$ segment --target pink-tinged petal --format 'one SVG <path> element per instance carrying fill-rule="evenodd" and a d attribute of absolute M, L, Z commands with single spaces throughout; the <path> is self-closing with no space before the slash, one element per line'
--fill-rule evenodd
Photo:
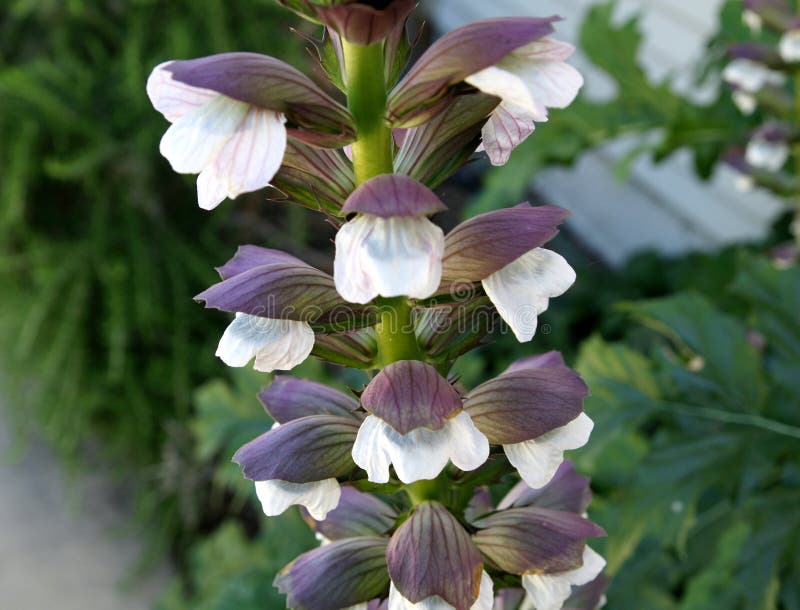
<path fill-rule="evenodd" d="M 229 367 L 244 367 L 255 357 L 254 369 L 264 372 L 270 372 L 274 370 L 288 370 L 302 363 L 312 351 L 314 344 L 314 333 L 308 323 L 294 320 L 280 320 L 265 318 L 239 313 L 223 334 L 216 353 Z"/>
<path fill-rule="evenodd" d="M 550 38 L 544 38 L 528 44 L 515 50 L 512 54 L 530 61 L 540 61 L 563 62 L 573 55 L 575 51 L 575 47 L 571 44 Z"/>
<path fill-rule="evenodd" d="M 441 279 L 444 238 L 442 230 L 426 218 L 410 217 L 383 218 L 363 213 L 341 227 L 336 236 L 336 252 L 334 264 L 334 277 L 337 291 L 346 300 L 353 303 L 367 303 L 379 295 L 384 297 L 407 296 L 414 298 L 426 298 L 432 295 L 438 287 Z"/>
<path fill-rule="evenodd" d="M 287 140 L 285 125 L 286 118 L 281 114 L 251 107 L 237 129 L 223 145 L 212 163 L 204 169 L 198 180 L 198 199 L 201 209 L 213 209 L 227 197 L 232 199 L 243 193 L 257 190 L 268 186 L 280 168 L 286 148 Z"/>
<path fill-rule="evenodd" d="M 164 62 L 153 69 L 147 81 L 146 90 L 151 102 L 156 110 L 160 112 L 169 122 L 174 122 L 189 112 L 207 103 L 217 96 L 216 92 L 185 84 L 174 80 L 171 73 L 164 68 L 173 62 Z"/>
<path fill-rule="evenodd" d="M 321 481 L 297 484 L 278 480 L 262 481 L 255 482 L 256 493 L 262 505 L 263 512 L 268 516 L 276 516 L 281 514 L 291 506 L 296 505 L 303 505 L 315 519 L 322 520 L 338 505 L 341 492 L 340 486 L 336 479 L 332 478 Z"/>
<path fill-rule="evenodd" d="M 544 19 L 516 17 L 484 20 L 465 25 L 450 32 L 439 39 L 423 54 L 389 96 L 388 111 L 396 126 L 412 126 L 420 124 L 432 117 L 431 109 L 448 93 L 448 87 L 456 84 L 476 72 L 492 66 L 513 51 L 552 33 L 553 29 L 552 23 L 559 18 L 553 17 Z"/>
<path fill-rule="evenodd" d="M 566 572 L 550 574 L 527 574 L 522 576 L 522 583 L 530 598 L 533 607 L 537 610 L 560 610 L 572 592 L 572 586 L 584 585 L 594 580 L 602 571 L 606 564 L 605 559 L 586 545 L 583 555 L 583 565 L 579 568 Z"/>
<path fill-rule="evenodd" d="M 246 116 L 250 107 L 246 104 L 221 96 L 217 96 L 209 102 L 186 113 L 170 127 L 161 139 L 160 152 L 170 163 L 174 171 L 181 173 L 199 173 L 211 164 L 227 141 L 237 130 Z"/>
<path fill-rule="evenodd" d="M 541 248 L 536 248 L 482 281 L 484 289 L 500 315 L 511 328 L 519 342 L 530 341 L 535 334 L 538 316 L 548 308 L 550 298 L 560 296 L 575 282 L 576 274 L 563 257 L 554 252 Z"/>
<path fill-rule="evenodd" d="M 592 421 L 585 413 L 581 413 L 577 418 L 566 425 L 531 440 L 503 446 L 509 461 L 519 472 L 524 481 L 532 488 L 540 488 L 549 483 L 562 464 L 565 451 L 580 448 L 587 443 L 594 425 Z"/>
<path fill-rule="evenodd" d="M 482 130 L 482 147 L 487 154 L 491 163 L 496 166 L 504 165 L 508 161 L 513 150 L 535 131 L 535 117 L 524 109 L 507 102 L 502 102 L 494 111 Z"/>
<path fill-rule="evenodd" d="M 562 48 L 556 43 L 533 46 L 531 51 L 514 52 L 493 66 L 468 77 L 465 81 L 484 92 L 495 96 L 525 112 L 535 121 L 547 121 L 547 107 L 565 108 L 574 100 L 583 84 L 583 77 L 575 68 L 560 60 L 540 59 L 551 54 L 556 56 L 563 55 Z"/>

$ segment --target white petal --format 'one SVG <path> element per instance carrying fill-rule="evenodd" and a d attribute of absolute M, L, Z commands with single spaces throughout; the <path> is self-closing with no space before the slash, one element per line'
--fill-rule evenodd
<path fill-rule="evenodd" d="M 515 73 L 497 66 L 491 66 L 466 78 L 466 82 L 483 92 L 500 98 L 507 103 L 523 109 L 531 115 L 535 121 L 547 121 L 547 108 L 541 101 L 536 99 L 524 80 Z"/>
<path fill-rule="evenodd" d="M 270 372 L 274 370 L 288 370 L 300 364 L 308 357 L 314 346 L 314 333 L 308 323 L 294 320 L 277 320 L 237 313 L 235 319 L 226 329 L 221 339 L 216 354 L 230 367 L 244 367 L 255 357 L 254 369 L 264 372 Z"/>
<path fill-rule="evenodd" d="M 561 295 L 575 282 L 576 274 L 563 257 L 554 252 L 540 247 L 530 251 L 500 270 L 486 278 L 482 282 L 484 289 L 502 317 L 511 328 L 519 342 L 531 341 L 535 333 L 538 315 L 547 310 L 549 298 Z"/>
<path fill-rule="evenodd" d="M 755 136 L 748 144 L 746 151 L 746 161 L 753 167 L 773 172 L 779 171 L 784 165 L 789 155 L 789 147 L 784 141 L 772 142 Z"/>
<path fill-rule="evenodd" d="M 555 429 L 534 439 L 514 444 L 504 445 L 504 450 L 510 462 L 519 472 L 524 481 L 531 487 L 535 489 L 543 487 L 550 481 L 563 461 L 563 453 L 567 450 L 576 449 L 585 445 L 588 441 L 594 425 L 592 421 L 585 413 L 581 413 L 578 417 L 564 426 Z"/>
<path fill-rule="evenodd" d="M 174 171 L 181 173 L 199 173 L 213 162 L 219 152 L 228 140 L 237 130 L 246 116 L 250 108 L 247 104 L 219 95 L 204 105 L 192 109 L 171 125 L 160 141 L 160 153 L 168 159 Z"/>
<path fill-rule="evenodd" d="M 377 416 L 369 415 L 362 424 L 357 435 L 352 454 L 355 463 L 366 471 L 371 482 L 384 483 L 389 481 L 388 465 L 393 463 L 399 479 L 404 483 L 409 484 L 419 480 L 435 479 L 448 462 L 450 439 L 448 432 L 445 428 L 436 431 L 420 428 L 403 435 Z"/>
<path fill-rule="evenodd" d="M 388 601 L 388 610 L 454 610 L 452 605 L 446 602 L 438 596 L 433 596 L 417 603 L 412 603 L 401 595 L 392 581 L 390 584 L 390 591 Z M 492 579 L 484 570 L 482 573 L 479 593 L 479 597 L 469 610 L 492 610 L 494 603 L 494 591 Z"/>
<path fill-rule="evenodd" d="M 384 427 L 388 425 L 375 415 L 370 415 L 365 418 L 359 429 L 352 451 L 352 456 L 355 463 L 367 472 L 369 481 L 376 483 L 387 483 L 390 478 L 389 467 L 391 463 L 391 458 L 385 446 L 384 435 Z"/>
<path fill-rule="evenodd" d="M 283 160 L 287 139 L 284 114 L 250 107 L 243 121 L 218 152 L 213 162 L 203 170 L 198 179 L 198 199 L 201 209 L 213 209 L 227 197 L 232 199 L 243 193 L 250 192 L 266 187 L 271 181 L 280 168 Z"/>
<path fill-rule="evenodd" d="M 325 519 L 328 512 L 334 509 L 338 506 L 341 494 L 340 486 L 336 479 L 331 478 L 322 481 L 307 483 L 292 483 L 280 480 L 256 481 L 255 488 L 263 510 L 267 516 L 277 516 L 293 505 L 301 505 L 305 507 L 314 519 L 320 521 Z"/>
<path fill-rule="evenodd" d="M 589 583 L 600 574 L 606 563 L 602 557 L 586 545 L 583 555 L 583 566 L 575 570 L 556 574 L 535 574 L 523 575 L 522 584 L 528 594 L 533 606 L 536 610 L 560 610 L 570 595 L 572 585 L 578 586 Z"/>
<path fill-rule="evenodd" d="M 450 435 L 450 459 L 455 466 L 464 471 L 470 471 L 476 469 L 485 463 L 489 456 L 490 450 L 489 442 L 485 435 L 477 429 L 468 413 L 463 411 L 446 423 L 445 427 Z"/>
<path fill-rule="evenodd" d="M 444 236 L 441 229 L 425 217 L 401 217 L 383 218 L 363 213 L 340 228 L 336 236 L 336 252 L 334 264 L 334 278 L 338 292 L 347 301 L 357 303 L 367 303 L 379 295 L 384 297 L 407 296 L 414 298 L 426 298 L 435 292 L 440 283 L 444 248 Z"/>
<path fill-rule="evenodd" d="M 763 20 L 757 13 L 749 9 L 745 9 L 742 14 L 742 22 L 755 34 L 760 34 L 763 26 Z"/>
<path fill-rule="evenodd" d="M 191 86 L 174 80 L 171 73 L 164 67 L 173 62 L 167 61 L 154 68 L 147 81 L 146 90 L 153 106 L 171 122 L 175 122 L 188 112 L 207 103 L 219 95 L 213 91 Z"/>
<path fill-rule="evenodd" d="M 800 29 L 792 29 L 783 34 L 779 46 L 781 58 L 788 63 L 792 63 L 800 61 Z"/>
<path fill-rule="evenodd" d="M 461 470 L 473 470 L 485 463 L 489 454 L 489 444 L 487 439 L 475 426 L 467 413 L 463 412 L 447 422 L 440 430 L 418 428 L 402 435 L 377 416 L 369 415 L 362 424 L 357 435 L 352 454 L 355 463 L 366 471 L 371 482 L 384 483 L 390 481 L 389 465 L 393 464 L 399 480 L 407 484 L 420 480 L 428 480 L 436 478 L 450 460 Z"/>
<path fill-rule="evenodd" d="M 508 160 L 513 150 L 529 136 L 535 129 L 534 116 L 523 108 L 504 101 L 496 108 L 483 128 L 482 133 L 482 145 L 493 165 L 498 166 L 504 165 Z"/>
<path fill-rule="evenodd" d="M 757 100 L 752 94 L 739 90 L 737 90 L 732 93 L 733 102 L 742 113 L 747 116 L 752 115 L 755 111 L 758 105 Z"/>
<path fill-rule="evenodd" d="M 762 64 L 746 58 L 737 58 L 728 64 L 723 71 L 723 79 L 730 84 L 735 86 L 744 91 L 750 93 L 757 93 L 767 84 L 774 84 L 779 85 L 784 81 L 785 77 L 780 73 L 771 70 Z"/>
<path fill-rule="evenodd" d="M 574 48 L 570 45 L 553 40 L 546 39 L 537 41 L 514 52 L 504 58 L 494 66 L 481 71 L 468 77 L 465 81 L 486 93 L 499 97 L 504 101 L 527 111 L 534 121 L 547 121 L 547 107 L 565 108 L 574 100 L 583 83 L 583 77 L 576 69 L 563 61 L 573 52 Z"/>

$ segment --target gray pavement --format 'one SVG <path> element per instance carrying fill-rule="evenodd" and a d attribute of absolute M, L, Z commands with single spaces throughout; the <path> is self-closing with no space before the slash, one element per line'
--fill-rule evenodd
<path fill-rule="evenodd" d="M 143 579 L 132 579 L 131 575 L 140 556 L 141 548 L 130 526 L 129 515 L 114 488 L 103 475 L 82 475 L 67 478 L 49 450 L 40 444 L 35 444 L 20 459 L 10 460 L 11 439 L 8 426 L 0 407 L 0 610 L 150 610 L 168 578 L 168 570 L 161 569 Z"/>

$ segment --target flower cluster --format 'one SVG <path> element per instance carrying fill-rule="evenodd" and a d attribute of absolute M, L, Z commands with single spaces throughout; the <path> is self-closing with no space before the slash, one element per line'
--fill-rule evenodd
<path fill-rule="evenodd" d="M 227 198 L 273 185 L 301 205 L 318 208 L 337 226 L 332 276 L 285 252 L 245 244 L 219 271 L 222 280 L 195 297 L 207 306 L 235 314 L 216 351 L 225 364 L 267 372 L 292 369 L 310 356 L 369 372 L 367 384 L 345 393 L 311 381 L 279 375 L 258 397 L 276 424 L 233 456 L 255 488 L 265 514 L 271 517 L 299 504 L 323 544 L 286 567 L 276 580 L 290 607 L 301 610 L 386 609 L 454 610 L 597 608 L 602 602 L 604 560 L 585 543 L 604 532 L 584 517 L 589 498 L 588 483 L 564 459 L 564 452 L 585 445 L 594 425 L 582 408 L 589 389 L 556 351 L 514 362 L 505 372 L 470 390 L 448 375 L 456 358 L 483 342 L 495 325 L 507 326 L 522 343 L 534 338 L 538 316 L 577 279 L 560 254 L 545 248 L 568 213 L 558 207 L 521 204 L 473 217 L 446 233 L 431 219 L 446 208 L 433 189 L 477 153 L 485 151 L 492 163 L 502 164 L 552 108 L 567 107 L 583 84 L 580 74 L 565 62 L 573 48 L 550 37 L 556 18 L 496 19 L 469 24 L 440 38 L 408 69 L 407 21 L 414 1 L 280 0 L 283 5 L 326 29 L 323 67 L 330 80 L 322 86 L 278 59 L 249 53 L 230 53 L 187 61 L 170 61 L 155 67 L 146 87 L 153 104 L 170 122 L 160 150 L 178 172 L 197 174 L 198 205 L 211 210 Z"/>
<path fill-rule="evenodd" d="M 760 113 L 761 125 L 750 132 L 747 146 L 742 150 L 735 149 L 729 152 L 727 162 L 740 174 L 736 184 L 745 191 L 758 185 L 783 194 L 790 182 L 782 172 L 795 146 L 800 139 L 795 120 L 796 107 L 792 95 L 795 88 L 793 77 L 800 66 L 800 15 L 796 14 L 787 0 L 745 0 L 742 18 L 753 34 L 762 38 L 764 42 L 744 42 L 732 45 L 727 49 L 730 60 L 723 71 L 722 78 L 731 89 L 733 101 L 743 114 L 749 116 Z"/>

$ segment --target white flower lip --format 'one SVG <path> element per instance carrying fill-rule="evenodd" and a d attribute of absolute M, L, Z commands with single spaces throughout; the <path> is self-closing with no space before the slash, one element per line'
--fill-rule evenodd
<path fill-rule="evenodd" d="M 482 281 L 484 289 L 500 315 L 511 328 L 519 342 L 526 342 L 532 339 L 537 329 L 537 317 L 547 309 L 550 298 L 562 295 L 575 282 L 576 274 L 563 257 L 556 253 L 543 248 L 535 248 Z"/>
<path fill-rule="evenodd" d="M 781 170 L 789 156 L 789 146 L 783 141 L 771 141 L 756 136 L 750 140 L 747 146 L 745 158 L 749 165 L 756 168 L 774 172 Z"/>
<path fill-rule="evenodd" d="M 791 29 L 782 35 L 779 45 L 779 51 L 782 59 L 788 63 L 795 63 L 800 61 L 800 29 Z"/>
<path fill-rule="evenodd" d="M 343 299 L 353 303 L 366 304 L 378 296 L 388 297 L 407 296 L 413 298 L 427 298 L 435 292 L 440 284 L 444 249 L 444 235 L 441 229 L 425 217 L 396 217 L 384 218 L 369 214 L 361 214 L 340 228 L 336 236 L 336 253 L 334 263 L 334 278 L 337 290 Z"/>
<path fill-rule="evenodd" d="M 211 91 L 183 84 L 174 80 L 168 70 L 168 62 L 155 67 L 148 80 L 147 91 L 154 105 L 172 124 L 161 139 L 160 150 L 176 172 L 198 174 L 198 202 L 201 208 L 209 210 L 218 206 L 226 197 L 232 199 L 243 193 L 254 191 L 267 186 L 280 168 L 286 147 L 287 133 L 284 125 L 286 118 L 280 113 L 258 108 Z"/>
<path fill-rule="evenodd" d="M 393 583 L 390 583 L 390 591 L 388 601 L 388 610 L 453 610 L 453 606 L 437 596 L 430 597 L 417 603 L 412 602 L 402 596 Z M 492 610 L 494 603 L 494 585 L 490 576 L 483 570 L 481 577 L 479 596 L 475 603 L 472 606 L 470 610 Z"/>
<path fill-rule="evenodd" d="M 393 464 L 398 477 L 404 483 L 409 484 L 419 480 L 430 480 L 436 478 L 449 461 L 464 471 L 474 470 L 483 464 L 489 456 L 489 444 L 487 438 L 476 428 L 468 414 L 462 411 L 446 423 L 443 428 L 434 431 L 426 428 L 418 428 L 406 434 L 401 434 L 380 418 L 370 414 L 361 425 L 353 449 L 353 461 L 367 472 L 369 480 L 376 483 L 387 483 L 390 477 L 389 466 Z"/>
<path fill-rule="evenodd" d="M 332 478 L 309 483 L 293 483 L 279 480 L 255 481 L 255 489 L 263 510 L 266 516 L 276 516 L 281 514 L 291 506 L 296 505 L 303 505 L 315 520 L 321 521 L 325 519 L 328 513 L 338 506 L 341 495 L 341 489 L 336 479 Z"/>
<path fill-rule="evenodd" d="M 254 369 L 267 373 L 276 370 L 290 370 L 304 361 L 312 351 L 314 344 L 314 332 L 307 322 L 291 320 L 279 320 L 259 317 L 241 313 L 237 313 L 235 318 L 225 331 L 219 343 L 216 353 L 229 367 L 244 367 L 255 357 Z"/>
<path fill-rule="evenodd" d="M 495 65 L 468 76 L 465 81 L 483 92 L 500 98 L 502 102 L 492 115 L 483 130 L 483 145 L 493 165 L 502 165 L 506 163 L 512 151 L 534 131 L 536 122 L 548 121 L 548 108 L 564 108 L 573 102 L 584 82 L 581 74 L 565 61 L 575 50 L 571 45 L 551 39 L 541 39 L 515 50 Z"/>
<path fill-rule="evenodd" d="M 518 470 L 523 480 L 531 487 L 535 489 L 541 488 L 551 480 L 562 463 L 565 451 L 580 448 L 587 443 L 594 425 L 591 419 L 585 413 L 581 413 L 578 417 L 567 424 L 531 440 L 503 446 L 510 463 Z"/>
<path fill-rule="evenodd" d="M 764 87 L 769 84 L 780 85 L 785 81 L 784 75 L 778 72 L 771 70 L 761 63 L 745 58 L 736 58 L 727 65 L 723 71 L 723 79 L 728 83 L 750 94 L 758 93 Z"/>
<path fill-rule="evenodd" d="M 605 560 L 596 552 L 586 545 L 583 555 L 583 565 L 579 568 L 567 572 L 552 574 L 530 574 L 522 576 L 522 583 L 528 595 L 524 608 L 534 608 L 538 610 L 560 610 L 570 595 L 572 586 L 578 586 L 586 584 L 595 579 L 602 571 L 606 564 Z"/>

